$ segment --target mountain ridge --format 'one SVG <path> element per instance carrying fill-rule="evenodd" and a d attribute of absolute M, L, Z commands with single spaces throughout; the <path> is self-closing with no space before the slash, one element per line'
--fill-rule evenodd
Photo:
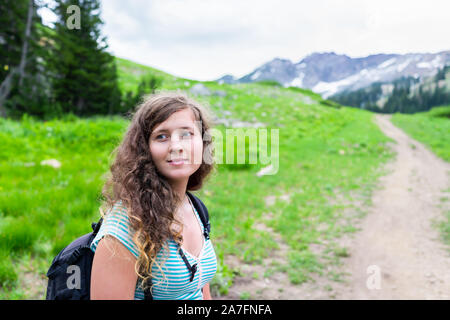
<path fill-rule="evenodd" d="M 382 53 L 374 54 L 363 57 L 352 58 L 344 54 L 337 54 L 333 52 L 315 52 L 306 56 L 295 63 L 288 59 L 277 57 L 265 63 L 248 74 L 236 79 L 233 75 L 225 75 L 215 81 L 230 83 L 242 83 L 269 80 L 276 81 L 286 87 L 292 86 L 311 90 L 322 95 L 326 98 L 344 91 L 354 91 L 369 86 L 375 82 L 391 82 L 404 77 L 409 77 L 425 79 L 437 74 L 440 68 L 450 65 L 450 50 L 433 53 L 424 53 L 390 54 Z"/>

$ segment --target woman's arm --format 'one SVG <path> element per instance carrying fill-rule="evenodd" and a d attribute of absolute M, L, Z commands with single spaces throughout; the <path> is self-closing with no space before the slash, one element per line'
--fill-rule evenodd
<path fill-rule="evenodd" d="M 92 268 L 91 279 L 91 300 L 99 299 L 104 300 L 130 300 L 134 299 L 137 277 L 135 270 L 135 265 L 136 259 L 128 249 L 115 238 L 111 236 L 105 236 L 100 241 L 95 252 Z"/>
<path fill-rule="evenodd" d="M 209 283 L 207 283 L 203 288 L 203 290 L 202 288 L 203 296 L 204 300 L 212 300 L 212 297 L 211 296 Z"/>

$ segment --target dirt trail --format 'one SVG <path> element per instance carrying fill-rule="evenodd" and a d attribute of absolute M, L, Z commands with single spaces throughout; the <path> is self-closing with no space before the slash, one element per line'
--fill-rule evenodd
<path fill-rule="evenodd" d="M 358 223 L 359 231 L 344 241 L 350 256 L 344 259 L 339 271 L 348 274 L 344 282 L 336 282 L 323 278 L 315 278 L 315 282 L 310 282 L 297 286 L 289 283 L 287 275 L 279 271 L 264 278 L 264 273 L 273 261 L 282 263 L 288 248 L 276 233 L 272 232 L 280 244 L 280 249 L 273 259 L 269 259 L 262 265 L 245 265 L 232 257 L 228 257 L 228 264 L 243 271 L 243 276 L 238 276 L 228 296 L 215 299 L 239 299 L 242 292 L 249 292 L 251 299 L 450 299 L 450 251 L 439 238 L 439 232 L 431 223 L 443 219 L 443 213 L 450 208 L 448 194 L 443 191 L 449 187 L 450 164 L 440 159 L 420 143 L 412 139 L 391 123 L 389 115 L 375 115 L 375 121 L 386 135 L 397 142 L 390 144 L 396 154 L 395 159 L 386 165 L 387 174 L 379 180 L 378 189 L 373 192 L 372 205 L 367 211 L 367 215 Z M 271 230 L 259 223 L 258 228 Z M 251 277 L 255 272 L 259 275 L 258 279 Z M 442 201 L 445 196 L 447 201 Z"/>
<path fill-rule="evenodd" d="M 352 274 L 348 287 L 338 291 L 337 299 L 450 299 L 450 257 L 448 249 L 439 239 L 439 231 L 432 226 L 432 222 L 442 219 L 442 212 L 449 209 L 449 202 L 440 202 L 445 195 L 443 191 L 449 187 L 450 165 L 436 156 L 420 143 L 412 139 L 390 122 L 390 116 L 377 115 L 375 119 L 382 131 L 397 142 L 393 147 L 397 155 L 395 160 L 388 164 L 389 174 L 380 179 L 382 188 L 373 193 L 373 205 L 361 226 L 362 230 L 355 237 L 345 269 Z M 381 275 L 378 287 L 374 281 L 375 270 L 379 270 Z M 373 289 L 368 289 L 367 282 L 370 277 L 369 286 Z M 376 266 L 371 270 L 366 270 L 370 266 Z"/>

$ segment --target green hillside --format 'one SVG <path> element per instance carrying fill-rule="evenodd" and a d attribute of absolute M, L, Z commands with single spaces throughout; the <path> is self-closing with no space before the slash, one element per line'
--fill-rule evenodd
<path fill-rule="evenodd" d="M 333 240 L 356 230 L 352 221 L 363 216 L 376 180 L 383 173 L 379 169 L 392 155 L 385 144 L 389 141 L 372 121 L 373 113 L 341 106 L 323 99 L 310 91 L 282 87 L 266 83 L 223 85 L 213 82 L 201 82 L 211 94 L 193 97 L 210 107 L 218 122 L 229 121 L 229 127 L 239 124 L 249 127 L 256 123 L 265 128 L 279 130 L 279 169 L 276 175 L 256 176 L 257 172 L 266 165 L 219 165 L 202 190 L 197 193 L 207 206 L 211 216 L 212 232 L 211 236 L 219 262 L 219 269 L 211 285 L 213 295 L 226 295 L 237 271 L 226 264 L 226 257 L 233 255 L 245 263 L 258 264 L 280 246 L 272 234 L 259 226 L 263 223 L 278 233 L 289 248 L 284 264 L 266 266 L 266 273 L 282 270 L 287 273 L 291 282 L 295 284 L 311 281 L 311 276 L 316 273 L 340 282 L 342 275 L 333 273 L 326 266 L 338 264 L 347 249 L 337 246 Z M 0 155 L 0 299 L 43 299 L 45 292 L 45 274 L 54 255 L 75 238 L 90 231 L 90 222 L 98 220 L 98 197 L 110 160 L 110 153 L 120 140 L 128 124 L 127 120 L 117 117 L 97 117 L 83 120 L 69 115 L 65 119 L 42 122 L 26 117 L 20 122 L 0 118 L 0 138 L 3 142 Z M 121 87 L 131 91 L 135 89 L 142 75 L 151 72 L 163 78 L 163 90 L 182 90 L 188 92 L 198 81 L 177 78 L 157 70 L 117 58 Z M 356 196 L 363 205 L 357 208 L 359 217 L 347 217 L 343 213 L 347 203 Z M 49 159 L 57 159 L 61 164 L 59 170 L 40 163 Z M 319 245 L 324 249 L 320 254 L 311 248 Z M 217 128 L 224 131 L 226 126 L 219 124 Z M 267 203 L 268 197 L 276 200 Z"/>

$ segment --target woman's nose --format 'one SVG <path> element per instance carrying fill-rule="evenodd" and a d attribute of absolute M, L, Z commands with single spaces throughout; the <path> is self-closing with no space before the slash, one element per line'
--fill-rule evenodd
<path fill-rule="evenodd" d="M 176 151 L 182 151 L 183 149 L 182 142 L 181 144 L 181 139 L 175 135 L 175 137 L 172 137 L 170 141 L 170 149 Z"/>

